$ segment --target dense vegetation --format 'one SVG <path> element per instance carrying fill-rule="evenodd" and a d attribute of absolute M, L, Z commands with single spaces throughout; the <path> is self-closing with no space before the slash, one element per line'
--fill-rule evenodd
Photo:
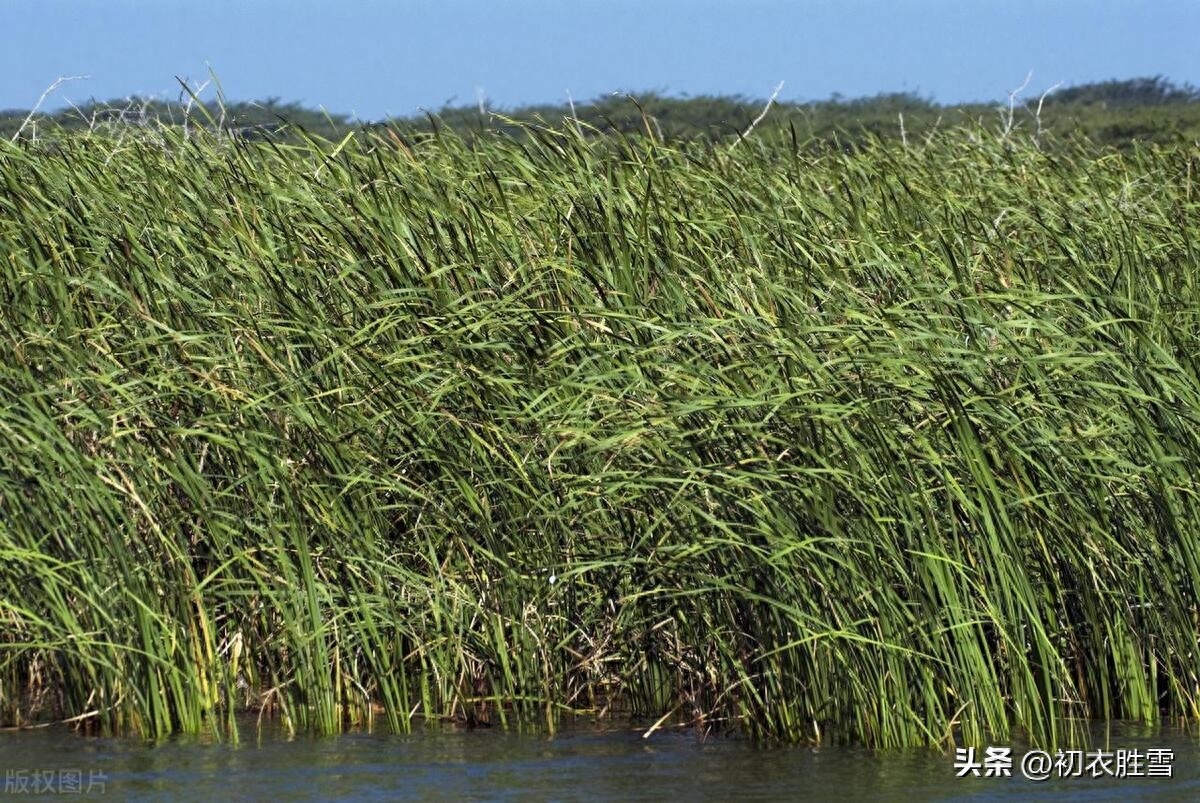
<path fill-rule="evenodd" d="M 1200 90 L 1156 77 L 1109 81 L 1059 88 L 1043 96 L 1026 91 L 1004 101 L 943 106 L 913 94 L 897 93 L 853 99 L 836 96 L 824 101 L 778 103 L 761 123 L 762 132 L 795 130 L 801 138 L 835 139 L 844 143 L 860 143 L 874 136 L 921 139 L 944 127 L 966 124 L 1010 127 L 1035 138 L 1081 134 L 1105 145 L 1126 146 L 1136 141 L 1200 140 Z M 410 131 L 427 132 L 441 125 L 467 137 L 496 130 L 520 136 L 528 124 L 578 117 L 590 130 L 639 133 L 649 125 L 658 137 L 670 139 L 730 139 L 744 132 L 763 110 L 765 101 L 740 97 L 704 97 L 680 98 L 645 92 L 632 99 L 618 94 L 575 105 L 545 105 L 509 110 L 482 109 L 478 106 L 444 108 L 436 112 L 387 123 Z M 217 127 L 257 138 L 277 133 L 284 122 L 318 136 L 335 140 L 361 125 L 343 115 L 315 111 L 274 98 L 259 102 L 171 102 L 135 98 L 126 101 L 88 104 L 49 115 L 37 115 L 26 125 L 27 111 L 0 112 L 0 138 L 9 139 L 25 124 L 25 137 L 43 131 L 103 130 L 109 133 L 140 127 L 156 128 L 163 124 Z"/>
<path fill-rule="evenodd" d="M 230 722 L 238 706 L 266 707 L 297 727 L 329 732 L 377 717 L 399 731 L 416 716 L 552 724 L 566 711 L 611 712 L 787 740 L 855 741 L 878 746 L 1008 739 L 1018 729 L 1043 742 L 1063 738 L 1065 717 L 1199 716 L 1200 498 L 1200 157 L 1193 146 L 1136 145 L 1120 152 L 1074 137 L 1045 150 L 989 127 L 945 127 L 917 141 L 871 140 L 847 149 L 769 129 L 739 142 L 668 142 L 649 132 L 602 137 L 575 123 L 508 136 L 411 135 L 385 128 L 332 141 L 247 143 L 166 128 L 144 138 L 94 133 L 0 146 L 0 720 L 7 726 L 51 717 L 151 736 Z"/>

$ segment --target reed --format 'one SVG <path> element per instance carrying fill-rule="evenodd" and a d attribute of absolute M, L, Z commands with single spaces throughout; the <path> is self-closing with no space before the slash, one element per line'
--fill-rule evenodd
<path fill-rule="evenodd" d="M 773 135 L 728 146 L 593 135 L 574 125 L 529 128 L 522 139 L 361 132 L 340 142 L 236 143 L 163 131 L 150 140 L 72 134 L 50 147 L 0 144 L 0 724 L 11 726 L 53 717 L 151 736 L 228 725 L 247 704 L 319 733 L 378 723 L 403 731 L 418 717 L 554 726 L 565 712 L 628 714 L 788 741 L 856 742 L 882 747 L 1005 740 L 1020 731 L 1045 744 L 1076 738 L 1071 719 L 1200 716 L 1198 485 L 1200 198 L 1196 150 L 1183 145 L 1108 152 L 1080 140 L 1045 151 L 964 129 L 941 131 L 916 148 L 878 140 L 849 152 Z"/>

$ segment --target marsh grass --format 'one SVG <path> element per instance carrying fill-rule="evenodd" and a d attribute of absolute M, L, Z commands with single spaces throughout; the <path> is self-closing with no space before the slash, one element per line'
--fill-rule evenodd
<path fill-rule="evenodd" d="M 338 142 L 244 144 L 160 131 L 153 141 L 70 135 L 49 149 L 0 144 L 0 718 L 8 727 L 54 717 L 149 736 L 227 726 L 247 704 L 300 729 L 331 733 L 355 725 L 408 729 L 416 717 L 552 727 L 566 711 L 629 715 L 773 739 L 899 745 L 1006 740 L 1019 731 L 1042 743 L 1077 739 L 1071 718 L 1196 717 L 1200 712 L 1196 466 L 1200 465 L 1196 150 L 1181 146 L 1108 153 L 1081 141 L 1045 152 L 958 129 L 933 135 L 921 148 L 878 142 L 847 152 L 782 136 L 727 146 L 590 134 L 572 125 L 492 140 L 363 132 Z"/>

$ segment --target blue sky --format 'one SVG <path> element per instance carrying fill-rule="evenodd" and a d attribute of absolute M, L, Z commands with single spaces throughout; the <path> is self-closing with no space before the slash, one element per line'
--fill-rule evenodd
<path fill-rule="evenodd" d="M 782 79 L 782 99 L 803 100 L 907 90 L 946 103 L 1001 99 L 1034 71 L 1027 94 L 1035 95 L 1054 84 L 1155 75 L 1200 86 L 1200 0 L 749 0 L 411 0 L 402 3 L 377 0 L 4 0 L 0 55 L 0 108 L 29 108 L 58 76 L 87 75 L 89 79 L 65 83 L 43 107 L 142 95 L 177 98 L 176 74 L 199 84 L 213 69 L 230 100 L 252 100 L 273 97 L 369 119 L 474 103 L 481 94 L 492 108 L 592 98 L 609 92 L 656 90 L 672 94 L 740 94 L 764 99 Z"/>

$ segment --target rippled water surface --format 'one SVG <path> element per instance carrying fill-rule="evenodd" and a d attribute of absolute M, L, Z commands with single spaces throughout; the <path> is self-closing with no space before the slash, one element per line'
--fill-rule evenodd
<path fill-rule="evenodd" d="M 1035 783 L 1021 776 L 1021 749 L 1014 750 L 1013 778 L 956 777 L 955 756 L 931 751 L 880 753 L 844 748 L 756 748 L 736 739 L 699 739 L 693 732 L 658 732 L 646 739 L 639 730 L 574 730 L 551 737 L 490 730 L 423 729 L 405 736 L 353 734 L 332 738 L 287 738 L 278 732 L 258 733 L 251 722 L 237 745 L 182 738 L 155 745 L 130 740 L 85 738 L 53 729 L 0 734 L 0 766 L 5 772 L 4 798 L 90 797 L 122 801 L 313 800 L 373 801 L 410 800 L 661 800 L 665 799 L 931 801 L 1113 800 L 1200 801 L 1200 748 L 1195 738 L 1172 730 L 1155 734 L 1127 727 L 1098 732 L 1093 749 L 1170 749 L 1172 778 L 1074 778 Z"/>

